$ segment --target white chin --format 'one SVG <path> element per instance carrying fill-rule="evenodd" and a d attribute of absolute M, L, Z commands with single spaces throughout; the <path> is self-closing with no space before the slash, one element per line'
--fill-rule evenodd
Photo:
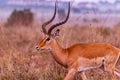
<path fill-rule="evenodd" d="M 43 48 L 40 50 L 45 50 L 50 51 L 53 49 L 49 48 Z"/>
<path fill-rule="evenodd" d="M 51 48 L 47 48 L 48 52 L 49 51 L 53 50 Z"/>

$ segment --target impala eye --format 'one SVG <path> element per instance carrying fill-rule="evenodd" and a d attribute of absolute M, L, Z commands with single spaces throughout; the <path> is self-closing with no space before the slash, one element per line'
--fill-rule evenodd
<path fill-rule="evenodd" d="M 46 41 L 49 41 L 50 39 L 51 38 L 47 38 Z"/>

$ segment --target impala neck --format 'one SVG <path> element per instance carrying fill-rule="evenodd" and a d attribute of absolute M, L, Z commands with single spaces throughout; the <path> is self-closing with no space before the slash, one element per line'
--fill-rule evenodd
<path fill-rule="evenodd" d="M 67 67 L 67 63 L 66 65 L 67 61 L 67 53 L 66 49 L 62 48 L 55 39 L 53 39 L 51 44 L 52 52 L 53 53 L 51 53 L 53 57 L 57 62 L 58 63 L 63 66 L 66 67 Z"/>

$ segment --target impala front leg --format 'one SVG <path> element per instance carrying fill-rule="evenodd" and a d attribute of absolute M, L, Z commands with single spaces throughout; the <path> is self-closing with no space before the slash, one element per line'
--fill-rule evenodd
<path fill-rule="evenodd" d="M 88 80 L 86 76 L 85 72 L 81 72 L 81 76 L 83 80 Z"/>
<path fill-rule="evenodd" d="M 77 70 L 73 68 L 69 70 L 68 73 L 64 79 L 65 80 L 72 80 L 74 76 L 77 71 Z"/>

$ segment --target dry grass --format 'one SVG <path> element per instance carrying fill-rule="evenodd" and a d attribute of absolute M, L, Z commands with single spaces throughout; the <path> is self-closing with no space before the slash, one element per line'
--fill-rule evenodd
<path fill-rule="evenodd" d="M 0 27 L 0 80 L 62 80 L 67 72 L 64 68 L 60 66 L 53 60 L 52 56 L 45 51 L 39 52 L 38 52 L 34 49 L 35 45 L 40 38 L 41 37 L 40 30 L 40 24 L 34 25 L 30 27 L 19 26 L 13 27 L 6 27 L 1 24 Z M 109 28 L 101 27 L 82 26 L 73 26 L 65 25 L 65 28 L 62 28 L 61 31 L 59 39 L 60 42 L 63 47 L 67 47 L 73 44 L 82 42 L 83 43 L 101 42 L 105 42 L 110 43 L 120 48 L 120 36 L 119 38 L 120 32 L 119 33 L 120 27 Z M 110 80 L 108 79 L 107 74 L 99 73 L 95 72 L 97 71 L 87 71 L 87 76 L 88 76 L 90 80 Z M 77 74 L 74 80 L 80 80 L 79 75 L 80 74 Z M 120 67 L 118 62 L 118 68 Z"/>

